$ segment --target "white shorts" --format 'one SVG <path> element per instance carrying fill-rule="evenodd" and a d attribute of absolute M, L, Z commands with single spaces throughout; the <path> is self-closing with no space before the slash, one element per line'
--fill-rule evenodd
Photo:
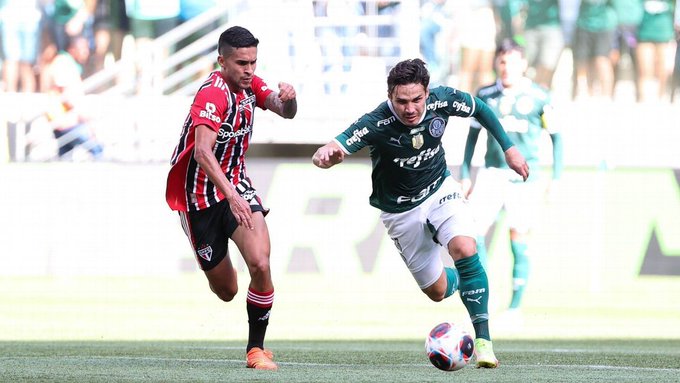
<path fill-rule="evenodd" d="M 447 177 L 437 191 L 418 206 L 408 211 L 400 213 L 393 213 L 381 212 L 381 219 L 387 230 L 388 234 L 393 240 L 406 265 L 422 290 L 435 283 L 441 275 L 443 268 L 443 264 L 440 254 L 442 246 L 446 247 L 450 240 L 457 236 L 464 236 L 475 237 L 473 215 L 468 206 L 467 201 L 463 198 L 460 184 L 451 177 Z"/>
<path fill-rule="evenodd" d="M 522 182 L 521 178 L 512 169 L 488 168 L 480 168 L 476 178 L 473 190 L 469 197 L 469 201 L 476 223 L 476 228 L 478 235 L 485 235 L 488 229 L 495 221 L 501 209 L 505 208 L 507 225 L 512 229 L 525 234 L 534 226 L 538 216 L 541 198 L 541 183 L 536 181 L 530 182 Z"/>

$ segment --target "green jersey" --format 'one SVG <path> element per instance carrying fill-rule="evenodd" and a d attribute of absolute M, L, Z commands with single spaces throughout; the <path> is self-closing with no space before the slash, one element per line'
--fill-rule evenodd
<path fill-rule="evenodd" d="M 674 0 L 644 0 L 644 11 L 642 19 L 638 29 L 638 41 L 643 42 L 657 42 L 662 43 L 672 41 L 675 35 L 674 28 Z"/>
<path fill-rule="evenodd" d="M 394 213 L 407 211 L 417 206 L 438 189 L 449 174 L 441 141 L 450 116 L 470 117 L 476 114 L 479 107 L 479 100 L 464 92 L 448 87 L 437 87 L 430 90 L 426 103 L 426 108 L 420 123 L 416 126 L 406 126 L 397 117 L 389 100 L 382 103 L 373 111 L 362 116 L 342 133 L 335 137 L 335 142 L 348 154 L 356 152 L 368 145 L 372 162 L 372 193 L 369 199 L 371 205 L 385 212 Z M 509 146 L 512 144 L 508 141 L 503 143 Z"/>
<path fill-rule="evenodd" d="M 560 26 L 560 13 L 558 0 L 524 0 L 526 6 L 525 29 L 535 29 L 542 26 Z"/>
<path fill-rule="evenodd" d="M 506 90 L 499 81 L 492 85 L 481 88 L 476 95 L 490 107 L 501 122 L 508 135 L 523 156 L 531 169 L 538 169 L 540 137 L 545 126 L 544 114 L 552 109 L 551 104 L 551 98 L 549 92 L 545 89 L 527 79 L 522 83 Z M 508 167 L 505 161 L 504 151 L 493 138 L 488 136 L 485 155 L 485 167 L 504 168 Z M 471 125 L 471 129 L 477 129 L 482 128 L 474 120 Z M 534 170 L 531 175 L 537 174 Z M 550 134 L 556 134 L 553 130 Z"/>
<path fill-rule="evenodd" d="M 587 31 L 594 32 L 612 31 L 616 28 L 617 24 L 616 12 L 610 0 L 582 0 L 580 4 L 578 17 L 576 23 L 577 27 Z"/>

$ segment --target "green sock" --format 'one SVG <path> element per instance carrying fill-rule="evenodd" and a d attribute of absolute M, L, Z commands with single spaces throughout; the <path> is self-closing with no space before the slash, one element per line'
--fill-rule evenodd
<path fill-rule="evenodd" d="M 488 261 L 487 250 L 485 242 L 485 236 L 479 236 L 476 238 L 477 250 L 477 254 L 479 257 L 481 263 L 485 270 L 488 270 Z"/>
<path fill-rule="evenodd" d="M 529 259 L 527 252 L 528 245 L 526 243 L 515 241 L 511 241 L 511 249 L 514 257 L 513 272 L 513 290 L 511 302 L 509 308 L 512 309 L 519 308 L 523 294 L 525 290 L 529 274 Z"/>
<path fill-rule="evenodd" d="M 446 298 L 452 295 L 458 288 L 459 282 L 459 277 L 458 272 L 455 268 L 444 267 L 447 279 L 447 286 L 446 290 L 445 297 Z"/>
<path fill-rule="evenodd" d="M 460 279 L 459 286 L 460 292 L 460 296 L 470 316 L 477 338 L 482 338 L 490 340 L 488 321 L 489 316 L 488 311 L 489 288 L 487 275 L 479 260 L 479 255 L 475 255 L 455 261 L 455 265 L 458 271 Z"/>

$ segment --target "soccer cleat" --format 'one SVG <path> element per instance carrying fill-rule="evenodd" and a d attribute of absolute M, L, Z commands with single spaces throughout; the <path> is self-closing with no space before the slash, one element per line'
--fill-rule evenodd
<path fill-rule="evenodd" d="M 495 368 L 499 366 L 499 362 L 495 355 L 493 351 L 492 342 L 488 340 L 481 338 L 476 338 L 474 342 L 475 346 L 476 368 Z"/>
<path fill-rule="evenodd" d="M 247 367 L 261 370 L 265 370 L 276 371 L 278 368 L 277 364 L 272 360 L 273 356 L 270 350 L 263 350 L 257 347 L 253 347 L 247 354 Z"/>
<path fill-rule="evenodd" d="M 274 356 L 272 351 L 269 349 L 265 348 L 264 347 L 263 352 L 265 356 L 273 361 L 274 360 Z"/>

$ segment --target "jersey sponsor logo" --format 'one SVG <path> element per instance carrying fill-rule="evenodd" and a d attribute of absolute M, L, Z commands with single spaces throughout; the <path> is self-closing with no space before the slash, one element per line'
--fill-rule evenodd
<path fill-rule="evenodd" d="M 233 131 L 233 127 L 231 124 L 225 123 L 220 128 L 218 132 L 217 143 L 226 143 L 230 139 L 244 136 L 250 133 L 252 129 L 252 126 L 247 126 L 237 131 Z"/>
<path fill-rule="evenodd" d="M 346 146 L 350 146 L 356 143 L 360 142 L 361 138 L 362 137 L 366 135 L 369 131 L 367 127 L 363 127 L 362 129 L 355 129 L 352 134 L 352 136 L 345 141 Z"/>
<path fill-rule="evenodd" d="M 380 127 L 382 125 L 387 125 L 395 121 L 396 119 L 395 115 L 390 117 L 386 119 L 380 120 L 376 123 L 376 126 Z"/>
<path fill-rule="evenodd" d="M 432 136 L 436 138 L 440 137 L 443 135 L 446 125 L 446 123 L 443 118 L 437 117 L 430 122 L 429 127 L 429 131 Z"/>
<path fill-rule="evenodd" d="M 434 190 L 436 186 L 440 181 L 442 177 L 440 176 L 433 182 L 425 188 L 420 191 L 417 195 L 413 196 L 400 196 L 396 199 L 397 204 L 406 203 L 406 202 L 415 203 L 421 200 L 426 197 Z"/>
<path fill-rule="evenodd" d="M 210 245 L 200 245 L 196 252 L 197 255 L 207 261 L 211 261 L 213 251 Z"/>
<path fill-rule="evenodd" d="M 217 123 L 221 123 L 221 119 L 219 116 L 215 115 L 216 109 L 216 105 L 210 102 L 207 102 L 204 109 L 199 112 L 199 116 L 200 118 L 204 118 Z"/>
<path fill-rule="evenodd" d="M 420 152 L 420 153 L 415 156 L 410 157 L 406 158 L 396 158 L 392 161 L 396 163 L 401 167 L 410 166 L 413 168 L 419 167 L 422 163 L 430 160 L 440 151 L 441 145 L 436 146 L 438 147 L 433 148 L 429 148 Z"/>
<path fill-rule="evenodd" d="M 448 201 L 461 198 L 461 194 L 457 192 L 453 192 L 455 193 L 451 193 L 443 197 L 439 200 L 439 203 L 440 205 Z"/>
<path fill-rule="evenodd" d="M 433 103 L 427 104 L 426 109 L 429 110 L 434 110 L 446 107 L 448 106 L 448 101 L 444 101 L 438 100 Z"/>
<path fill-rule="evenodd" d="M 470 113 L 471 109 L 472 108 L 465 103 L 463 102 L 454 101 L 452 105 L 453 108 L 458 112 L 458 111 L 462 111 L 465 113 Z"/>
<path fill-rule="evenodd" d="M 499 119 L 503 127 L 506 132 L 527 133 L 529 130 L 529 121 L 524 119 L 519 119 L 512 115 L 508 115 Z"/>

